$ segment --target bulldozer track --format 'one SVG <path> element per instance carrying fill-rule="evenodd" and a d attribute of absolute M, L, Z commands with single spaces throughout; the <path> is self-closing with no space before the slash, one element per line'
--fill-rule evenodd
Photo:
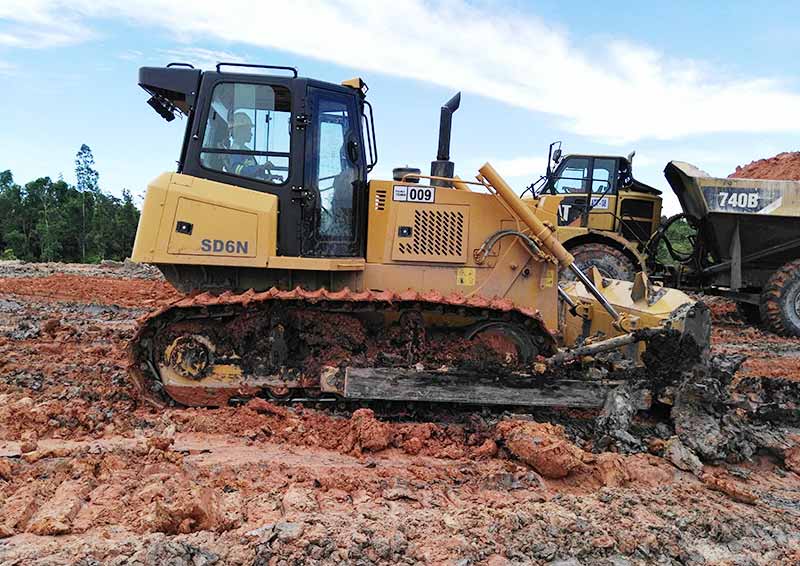
<path fill-rule="evenodd" d="M 318 290 L 310 291 L 299 287 L 292 290 L 271 289 L 263 292 L 248 291 L 238 294 L 228 292 L 218 295 L 204 293 L 182 298 L 140 319 L 138 329 L 129 346 L 130 369 L 135 384 L 142 398 L 157 406 L 164 406 L 170 398 L 183 404 L 222 405 L 235 398 L 253 396 L 261 393 L 258 388 L 246 387 L 233 390 L 209 392 L 201 383 L 181 396 L 166 391 L 158 371 L 159 337 L 179 324 L 196 324 L 200 326 L 215 320 L 236 320 L 258 319 L 262 314 L 267 315 L 270 306 L 277 305 L 306 313 L 311 317 L 335 314 L 354 315 L 365 313 L 422 313 L 445 317 L 459 317 L 490 324 L 506 324 L 524 328 L 535 342 L 537 354 L 547 356 L 557 352 L 555 336 L 547 329 L 538 312 L 516 306 L 510 301 L 502 299 L 487 299 L 477 296 L 466 297 L 456 294 L 446 296 L 436 292 L 422 293 L 411 291 L 396 293 L 388 291 L 376 292 L 371 291 L 355 292 L 345 289 L 338 291 Z M 318 360 L 312 360 L 310 374 L 321 369 Z M 292 401 L 297 396 L 293 390 L 285 399 Z M 300 397 L 309 390 L 300 391 Z"/>

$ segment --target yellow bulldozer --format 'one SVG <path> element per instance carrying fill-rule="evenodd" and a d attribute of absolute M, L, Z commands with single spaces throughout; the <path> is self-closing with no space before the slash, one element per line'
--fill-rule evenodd
<path fill-rule="evenodd" d="M 390 180 L 367 179 L 378 158 L 372 107 L 366 99 L 367 85 L 358 77 L 337 85 L 299 76 L 295 68 L 219 63 L 214 71 L 203 71 L 186 64 L 140 68 L 139 83 L 150 95 L 149 104 L 169 122 L 182 113 L 187 119 L 177 171 L 160 174 L 147 188 L 132 259 L 155 265 L 186 297 L 144 318 L 130 347 L 132 372 L 143 397 L 155 403 L 219 406 L 257 396 L 279 399 L 426 401 L 486 405 L 599 407 L 607 391 L 628 379 L 660 379 L 688 360 L 701 360 L 708 347 L 709 314 L 683 293 L 655 285 L 641 272 L 630 282 L 610 279 L 594 268 L 584 274 L 556 236 L 559 204 L 553 200 L 523 201 L 488 162 L 471 181 L 457 177 L 450 156 L 451 118 L 460 105 L 460 93 L 441 107 L 438 151 L 428 176 L 413 168 L 397 168 Z M 574 281 L 559 281 L 559 271 L 569 272 Z"/>

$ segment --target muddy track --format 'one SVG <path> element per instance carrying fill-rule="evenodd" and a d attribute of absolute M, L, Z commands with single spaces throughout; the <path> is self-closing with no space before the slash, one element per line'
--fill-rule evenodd
<path fill-rule="evenodd" d="M 248 397 L 259 393 L 260 389 L 245 379 L 226 387 L 204 388 L 201 375 L 197 377 L 197 384 L 179 385 L 165 384 L 156 369 L 165 357 L 164 351 L 177 336 L 216 333 L 215 349 L 223 350 L 216 342 L 223 340 L 230 344 L 227 348 L 246 372 L 248 365 L 276 365 L 263 361 L 271 356 L 272 343 L 263 343 L 257 336 L 273 336 L 275 326 L 280 328 L 281 337 L 292 328 L 288 312 L 306 320 L 300 324 L 305 328 L 285 340 L 295 348 L 300 341 L 305 350 L 301 358 L 282 361 L 279 365 L 290 364 L 298 370 L 285 379 L 287 395 L 302 396 L 319 387 L 319 373 L 322 367 L 337 367 L 353 363 L 371 367 L 381 366 L 381 360 L 393 359 L 412 366 L 423 361 L 429 368 L 468 362 L 489 367 L 491 359 L 465 359 L 475 349 L 475 343 L 461 336 L 462 331 L 450 332 L 436 338 L 430 337 L 422 326 L 424 317 L 431 316 L 473 321 L 464 327 L 474 328 L 489 324 L 500 324 L 521 328 L 530 338 L 535 354 L 550 355 L 556 351 L 554 336 L 547 330 L 537 312 L 517 307 L 507 300 L 487 300 L 480 297 L 446 296 L 435 293 L 352 292 L 347 289 L 337 292 L 297 289 L 289 291 L 270 290 L 260 293 L 250 291 L 240 294 L 225 293 L 220 295 L 206 293 L 181 299 L 149 314 L 140 321 L 139 329 L 130 344 L 130 368 L 140 393 L 150 402 L 163 406 L 169 397 L 185 405 L 225 406 L 231 397 Z M 382 317 L 388 314 L 403 320 L 405 314 L 416 315 L 410 326 L 394 337 L 390 328 L 371 335 L 357 317 L 361 315 L 378 315 Z M 491 352 L 479 350 L 480 355 L 486 358 Z"/>

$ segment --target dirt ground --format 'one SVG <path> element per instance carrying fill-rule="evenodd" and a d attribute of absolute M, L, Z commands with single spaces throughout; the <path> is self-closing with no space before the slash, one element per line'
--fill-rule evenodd
<path fill-rule="evenodd" d="M 378 419 L 368 408 L 349 413 L 322 408 L 276 406 L 261 400 L 226 409 L 155 409 L 139 404 L 127 377 L 125 348 L 138 317 L 178 295 L 157 274 L 130 266 L 33 266 L 0 261 L 0 564 L 173 564 L 177 565 L 424 564 L 460 565 L 549 564 L 555 565 L 702 564 L 800 564 L 800 450 L 791 447 L 780 455 L 760 453 L 741 463 L 702 463 L 681 457 L 682 445 L 669 438 L 651 438 L 650 450 L 631 455 L 592 451 L 592 446 L 576 444 L 569 428 L 544 422 L 547 416 L 476 413 L 455 417 Z M 739 322 L 732 304 L 716 299 L 710 301 L 715 320 L 714 349 L 717 354 L 749 356 L 737 378 L 762 377 L 800 381 L 800 340 L 781 339 Z"/>

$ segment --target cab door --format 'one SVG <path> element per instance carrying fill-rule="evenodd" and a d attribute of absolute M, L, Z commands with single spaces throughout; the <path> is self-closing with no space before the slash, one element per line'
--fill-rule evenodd
<path fill-rule="evenodd" d="M 303 184 L 305 133 L 298 118 L 301 111 L 306 80 L 296 78 L 213 72 L 204 72 L 202 78 L 196 111 L 187 144 L 186 159 L 182 170 L 185 174 L 247 189 L 277 195 L 279 203 L 279 224 L 277 230 L 277 253 L 283 256 L 300 256 L 302 240 L 300 229 L 303 201 L 296 196 Z"/>
<path fill-rule="evenodd" d="M 306 142 L 304 190 L 306 197 L 303 207 L 303 255 L 317 257 L 359 257 L 364 255 L 366 210 L 366 163 L 361 126 L 361 113 L 356 95 L 346 91 L 338 91 L 310 85 L 307 90 L 306 103 L 309 124 L 306 129 Z"/>
<path fill-rule="evenodd" d="M 550 191 L 554 194 L 560 196 L 558 225 L 578 227 L 589 227 L 604 230 L 613 230 L 616 193 L 616 159 L 587 156 L 568 156 L 560 165 L 554 175 Z"/>

